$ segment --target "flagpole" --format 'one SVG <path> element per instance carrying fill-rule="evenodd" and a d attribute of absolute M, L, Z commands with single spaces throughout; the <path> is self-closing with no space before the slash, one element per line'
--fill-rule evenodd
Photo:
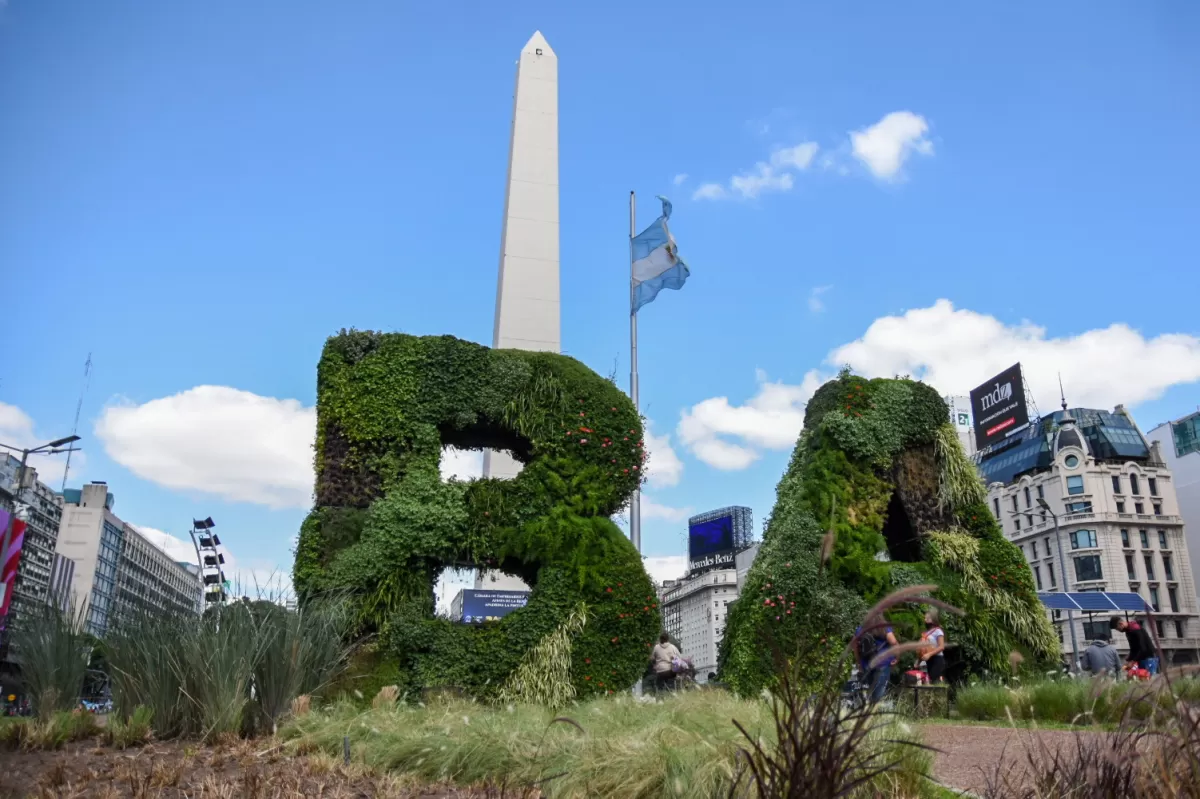
<path fill-rule="evenodd" d="M 636 235 L 636 199 L 635 192 L 631 191 L 629 204 L 630 222 L 630 322 L 631 354 L 630 397 L 640 417 L 637 347 L 637 315 L 634 309 L 635 289 L 633 270 L 633 240 Z M 635 488 L 630 505 L 630 539 L 640 555 L 641 549 L 640 504 L 640 481 L 639 487 Z"/>

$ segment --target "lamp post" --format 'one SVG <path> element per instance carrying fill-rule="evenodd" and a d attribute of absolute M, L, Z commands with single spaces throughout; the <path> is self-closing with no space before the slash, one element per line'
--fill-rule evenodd
<path fill-rule="evenodd" d="M 1043 512 L 1048 513 L 1053 519 L 1055 538 L 1061 575 L 1063 579 L 1065 589 L 1069 587 L 1069 578 L 1061 538 L 1058 515 L 1052 510 L 1044 498 L 1039 497 L 1036 502 Z M 1077 638 L 1074 623 L 1074 615 L 1072 610 L 1068 610 L 1068 619 L 1073 655 L 1070 671 L 1074 673 L 1078 671 L 1079 653 Z"/>
<path fill-rule="evenodd" d="M 24 486 L 25 472 L 29 455 L 42 453 L 47 454 L 55 454 L 70 450 L 59 449 L 80 440 L 80 436 L 72 435 L 36 447 L 19 449 L 8 445 L 0 444 L 1 449 L 21 452 L 21 462 L 17 477 L 15 499 L 18 500 Z M 3 569 L 3 564 L 7 564 L 16 515 L 15 506 L 14 512 L 9 514 L 0 548 L 0 569 Z"/>

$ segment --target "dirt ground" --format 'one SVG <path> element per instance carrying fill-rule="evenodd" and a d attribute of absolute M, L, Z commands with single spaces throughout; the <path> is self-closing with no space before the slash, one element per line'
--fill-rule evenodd
<path fill-rule="evenodd" d="M 1051 752 L 1065 746 L 1074 748 L 1077 733 L 1067 730 L 1034 730 L 981 726 L 927 724 L 921 726 L 920 734 L 924 743 L 940 751 L 935 755 L 934 776 L 940 782 L 952 788 L 981 794 L 987 786 L 989 778 L 995 779 L 998 768 L 1003 768 L 1008 778 L 1014 780 L 1028 769 L 1030 746 L 1037 753 L 1043 743 Z"/>
<path fill-rule="evenodd" d="M 352 799 L 374 797 L 397 799 L 480 799 L 502 796 L 500 791 L 470 791 L 446 787 L 419 786 L 397 778 L 372 776 L 360 767 L 343 765 L 329 756 L 287 757 L 274 752 L 262 753 L 263 744 L 240 742 L 226 747 L 204 748 L 182 743 L 163 743 L 117 752 L 90 742 L 79 742 L 56 752 L 0 751 L 0 798 L 33 797 L 40 799 L 212 799 L 291 799 L 299 797 L 319 797 L 323 799 Z"/>

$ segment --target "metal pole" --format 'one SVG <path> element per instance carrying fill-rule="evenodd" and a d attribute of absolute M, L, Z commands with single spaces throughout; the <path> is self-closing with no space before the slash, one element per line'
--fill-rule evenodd
<path fill-rule="evenodd" d="M 1050 513 L 1054 521 L 1055 539 L 1059 558 L 1060 570 L 1065 588 L 1069 591 L 1070 585 L 1061 538 L 1059 527 L 1058 516 L 1051 509 Z M 1073 654 L 1070 671 L 1077 674 L 1079 659 L 1079 652 L 1077 638 L 1074 623 L 1074 614 L 1072 610 L 1068 610 L 1068 621 Z"/>
<path fill-rule="evenodd" d="M 630 314 L 631 362 L 630 395 L 636 411 L 640 414 L 638 374 L 637 343 L 637 316 L 634 308 L 635 290 L 633 271 L 633 240 L 636 235 L 636 194 L 631 190 L 629 207 L 630 211 Z M 640 482 L 633 494 L 630 507 L 630 538 L 637 551 L 641 554 L 640 501 Z"/>

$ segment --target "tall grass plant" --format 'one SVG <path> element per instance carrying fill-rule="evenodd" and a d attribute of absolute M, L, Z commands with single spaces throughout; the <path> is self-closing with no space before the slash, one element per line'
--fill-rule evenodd
<path fill-rule="evenodd" d="M 60 711 L 69 711 L 78 705 L 96 640 L 85 632 L 83 609 L 70 605 L 65 610 L 52 603 L 39 607 L 14 626 L 11 639 L 13 650 L 19 657 L 22 677 L 29 691 L 35 713 L 40 717 L 48 717 Z"/>

